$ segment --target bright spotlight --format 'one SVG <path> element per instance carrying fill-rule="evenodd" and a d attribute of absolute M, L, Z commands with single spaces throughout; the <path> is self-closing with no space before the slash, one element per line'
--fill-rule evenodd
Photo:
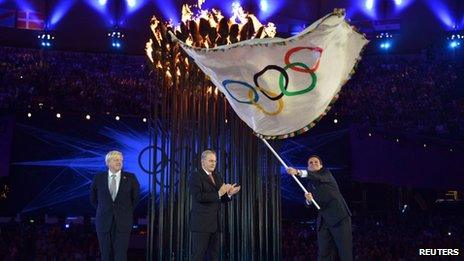
<path fill-rule="evenodd" d="M 142 119 L 143 122 L 147 122 L 147 119 L 145 118 Z"/>
<path fill-rule="evenodd" d="M 98 0 L 98 3 L 102 6 L 106 5 L 107 1 L 108 0 Z"/>
<path fill-rule="evenodd" d="M 373 9 L 374 1 L 375 0 L 366 0 L 365 3 L 365 7 L 367 10 L 371 10 Z"/>
<path fill-rule="evenodd" d="M 59 113 L 57 113 L 56 116 L 57 118 L 61 118 L 61 114 Z"/>
<path fill-rule="evenodd" d="M 127 1 L 127 5 L 131 8 L 134 8 L 136 5 L 136 0 L 125 0 Z"/>
<path fill-rule="evenodd" d="M 119 121 L 121 119 L 119 118 L 121 117 L 117 116 L 116 115 L 115 120 Z"/>
<path fill-rule="evenodd" d="M 383 42 L 381 42 L 380 47 L 382 49 L 387 50 L 391 48 L 391 42 L 387 41 Z"/>
<path fill-rule="evenodd" d="M 460 42 L 455 40 L 453 41 L 451 41 L 449 45 L 449 47 L 454 49 L 455 48 L 459 47 L 460 46 Z"/>
<path fill-rule="evenodd" d="M 92 119 L 91 118 L 91 116 L 90 115 L 86 115 L 85 119 L 86 118 L 88 120 Z"/>
<path fill-rule="evenodd" d="M 29 112 L 27 115 L 28 118 L 31 118 L 32 116 L 31 112 L 30 114 Z"/>
<path fill-rule="evenodd" d="M 399 6 L 404 2 L 401 0 L 395 0 L 395 4 L 398 6 Z"/>
<path fill-rule="evenodd" d="M 260 7 L 261 11 L 266 12 L 269 10 L 269 2 L 268 4 L 267 0 L 261 0 L 260 3 Z"/>

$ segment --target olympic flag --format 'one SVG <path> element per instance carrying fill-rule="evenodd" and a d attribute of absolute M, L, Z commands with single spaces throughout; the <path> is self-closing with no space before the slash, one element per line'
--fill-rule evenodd
<path fill-rule="evenodd" d="M 187 53 L 227 98 L 231 106 L 241 119 L 259 136 L 267 139 L 291 137 L 310 129 L 330 108 L 341 88 L 350 77 L 364 47 L 368 42 L 364 35 L 357 32 L 344 20 L 344 14 L 335 12 L 320 19 L 297 35 L 286 39 L 277 38 L 263 39 L 254 39 L 233 44 L 208 49 L 193 47 L 179 40 L 172 35 Z"/>

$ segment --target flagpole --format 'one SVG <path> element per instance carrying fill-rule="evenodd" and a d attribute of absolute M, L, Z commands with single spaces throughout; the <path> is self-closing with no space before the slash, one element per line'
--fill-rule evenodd
<path fill-rule="evenodd" d="M 273 153 L 283 166 L 287 169 L 289 168 L 288 166 L 277 153 L 272 147 L 265 139 L 261 138 L 261 139 L 266 145 Z M 293 178 L 304 192 L 307 193 L 309 193 L 308 192 L 295 175 L 291 175 Z M 320 208 L 316 201 L 313 199 L 311 199 L 311 201 L 318 210 L 320 210 Z"/>

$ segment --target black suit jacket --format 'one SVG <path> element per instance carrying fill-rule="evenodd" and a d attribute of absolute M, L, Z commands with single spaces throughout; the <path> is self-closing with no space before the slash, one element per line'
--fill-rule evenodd
<path fill-rule="evenodd" d="M 100 173 L 94 176 L 91 187 L 90 196 L 91 203 L 96 207 L 96 217 L 95 222 L 97 232 L 109 232 L 112 224 L 113 216 L 115 221 L 117 230 L 120 232 L 130 232 L 133 222 L 133 210 L 138 200 L 140 188 L 138 180 L 134 174 L 123 171 L 121 173 L 121 177 L 118 191 L 114 203 L 111 197 L 109 190 L 108 177 L 108 172 Z"/>
<path fill-rule="evenodd" d="M 218 194 L 219 189 L 223 183 L 223 179 L 219 173 L 213 173 L 213 177 L 215 181 L 215 185 L 210 179 L 207 173 L 202 169 L 198 172 L 192 173 L 190 179 L 189 188 L 192 199 L 192 206 L 190 214 L 190 227 L 192 232 L 203 232 L 208 233 L 221 232 L 222 230 L 220 223 L 222 215 L 221 207 L 221 203 L 225 203 L 231 200 L 227 194 L 227 193 L 220 198 Z"/>
<path fill-rule="evenodd" d="M 304 178 L 308 180 L 307 188 L 314 188 L 309 190 L 311 190 L 315 201 L 319 204 L 320 208 L 317 223 L 319 229 L 322 217 L 326 223 L 327 222 L 329 226 L 333 226 L 343 219 L 352 215 L 344 199 L 339 190 L 337 182 L 329 170 L 322 168 L 321 170 L 314 172 L 308 171 L 308 176 Z"/>

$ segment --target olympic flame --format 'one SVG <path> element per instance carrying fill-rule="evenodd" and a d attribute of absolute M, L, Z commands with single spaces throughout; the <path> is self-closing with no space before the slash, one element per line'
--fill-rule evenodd
<path fill-rule="evenodd" d="M 191 46 L 206 48 L 212 48 L 251 39 L 271 38 L 275 36 L 276 32 L 276 28 L 274 24 L 270 23 L 263 25 L 256 16 L 245 11 L 237 2 L 232 5 L 233 16 L 228 19 L 224 17 L 220 10 L 215 9 L 207 10 L 200 9 L 206 0 L 198 0 L 198 4 L 193 6 L 185 4 L 182 7 L 182 16 L 181 21 L 178 25 L 174 25 L 172 21 L 162 22 L 155 16 L 151 19 L 150 26 L 152 36 L 146 44 L 146 53 L 155 70 L 162 75 L 165 80 L 170 80 L 172 77 L 169 67 L 177 78 L 188 77 L 192 65 L 200 74 L 200 71 L 195 64 L 189 62 L 188 58 L 182 53 L 180 48 L 177 43 L 172 42 L 169 35 L 169 31 L 173 32 L 180 40 Z M 208 93 L 218 94 L 218 89 L 212 90 L 208 89 Z"/>

